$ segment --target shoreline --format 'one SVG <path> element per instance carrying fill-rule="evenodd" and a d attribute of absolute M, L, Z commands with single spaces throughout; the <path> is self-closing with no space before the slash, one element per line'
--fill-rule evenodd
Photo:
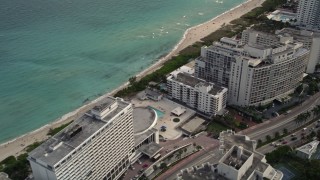
<path fill-rule="evenodd" d="M 265 0 L 249 0 L 221 14 L 220 14 L 205 22 L 187 29 L 184 33 L 181 39 L 173 48 L 169 53 L 147 68 L 136 75 L 137 79 L 139 79 L 153 72 L 162 67 L 163 63 L 169 60 L 174 56 L 178 55 L 180 51 L 187 47 L 191 45 L 214 32 L 220 28 L 222 24 L 229 24 L 232 20 L 236 19 L 250 11 L 255 8 L 260 6 Z M 110 92 L 108 92 L 94 100 L 82 105 L 82 106 L 73 111 L 68 113 L 53 121 L 33 131 L 32 131 L 8 141 L 0 144 L 0 161 L 9 156 L 14 155 L 16 156 L 22 153 L 24 148 L 29 145 L 37 141 L 42 141 L 48 138 L 47 134 L 51 128 L 55 128 L 67 123 L 74 119 L 79 117 L 96 104 L 103 100 L 107 96 L 114 95 L 118 91 L 126 87 L 130 83 L 127 81 L 115 89 Z"/>

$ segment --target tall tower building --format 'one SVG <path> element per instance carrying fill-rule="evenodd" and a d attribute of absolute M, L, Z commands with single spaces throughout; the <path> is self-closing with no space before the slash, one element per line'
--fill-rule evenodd
<path fill-rule="evenodd" d="M 320 30 L 320 17 L 319 19 L 320 13 L 320 1 L 318 0 L 300 0 L 299 3 L 297 15 L 297 22 L 299 26 L 308 29 L 316 29 Z"/>
<path fill-rule="evenodd" d="M 130 164 L 130 160 L 134 155 L 135 145 L 133 121 L 132 105 L 119 98 L 108 97 L 103 104 L 95 107 L 80 118 L 76 120 L 60 132 L 52 137 L 30 153 L 28 159 L 31 165 L 33 175 L 35 180 L 39 180 L 92 179 L 104 179 L 106 180 L 117 179 L 126 171 Z"/>
<path fill-rule="evenodd" d="M 201 57 L 196 59 L 195 75 L 208 81 L 226 86 L 228 87 L 228 103 L 241 106 L 253 106 L 266 104 L 276 99 L 281 100 L 286 97 L 289 93 L 292 93 L 302 79 L 308 60 L 310 51 L 302 46 L 304 45 L 299 42 L 293 42 L 293 36 L 288 36 L 264 35 L 257 32 L 244 31 L 241 41 L 226 38 L 222 38 L 220 42 L 214 42 L 212 46 L 202 48 Z"/>
<path fill-rule="evenodd" d="M 240 42 L 236 40 L 229 38 L 223 37 L 219 42 L 215 42 L 209 47 L 205 46 L 201 48 L 201 56 L 196 59 L 195 68 L 195 76 L 199 78 L 204 79 L 210 82 L 212 82 L 219 86 L 228 87 L 229 83 L 231 67 L 231 63 L 235 61 L 235 55 L 241 55 L 242 50 L 240 47 Z"/>
<path fill-rule="evenodd" d="M 285 36 L 288 35 L 292 36 L 295 42 L 301 42 L 303 43 L 303 47 L 309 50 L 310 50 L 310 54 L 306 71 L 306 73 L 313 73 L 317 70 L 316 67 L 320 62 L 320 33 L 318 32 L 303 30 L 289 28 L 285 28 L 276 32 L 277 35 Z"/>

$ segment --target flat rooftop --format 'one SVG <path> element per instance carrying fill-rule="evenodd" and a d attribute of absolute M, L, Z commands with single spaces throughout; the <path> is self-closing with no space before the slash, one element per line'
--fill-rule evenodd
<path fill-rule="evenodd" d="M 298 148 L 295 150 L 302 152 L 306 154 L 312 154 L 317 147 L 319 143 L 320 142 L 316 140 L 314 141 L 313 141 Z"/>
<path fill-rule="evenodd" d="M 253 32 L 259 34 L 257 35 L 261 35 L 267 37 L 271 39 L 278 40 L 277 36 L 274 34 L 264 32 L 255 30 L 256 29 L 251 28 L 249 29 L 244 30 L 248 32 Z"/>
<path fill-rule="evenodd" d="M 156 113 L 152 109 L 145 107 L 146 108 L 138 107 L 133 109 L 133 122 L 134 134 L 137 134 L 142 133 L 147 130 L 153 127 L 155 124 L 157 120 L 156 117 Z"/>
<path fill-rule="evenodd" d="M 143 142 L 143 141 L 149 137 L 154 133 L 158 131 L 158 130 L 154 128 L 150 128 L 152 129 L 146 131 L 146 132 L 143 133 L 138 135 L 134 135 L 134 141 L 136 146 Z"/>
<path fill-rule="evenodd" d="M 255 171 L 258 171 L 262 173 L 263 174 L 269 165 L 265 163 L 262 162 L 259 156 L 255 156 L 258 154 L 254 154 L 253 161 L 252 160 L 252 165 L 245 173 L 241 178 L 241 180 L 247 180 L 251 174 Z M 273 171 L 270 173 L 275 175 L 275 173 L 277 172 Z M 272 175 L 271 177 L 273 177 Z"/>
<path fill-rule="evenodd" d="M 209 83 L 203 80 L 192 76 L 186 73 L 178 73 L 175 79 L 174 77 L 174 81 L 175 80 L 182 83 L 192 87 L 200 86 L 204 86 L 209 87 L 207 86 L 212 86 L 212 89 L 207 93 L 214 95 L 215 95 L 223 90 L 225 88 L 216 85 L 212 83 Z"/>
<path fill-rule="evenodd" d="M 177 81 L 190 86 L 193 87 L 194 87 L 200 83 L 203 83 L 203 85 L 207 86 L 211 85 L 209 83 L 205 82 L 205 81 L 194 77 L 189 75 L 190 74 L 182 73 L 178 73 L 175 79 Z"/>
<path fill-rule="evenodd" d="M 238 170 L 242 167 L 242 166 L 252 154 L 253 153 L 244 149 L 243 150 L 239 157 L 237 150 L 238 151 L 240 147 L 238 146 L 233 146 L 233 149 L 231 149 L 231 152 L 227 153 L 225 158 L 223 162 L 225 164 L 229 166 L 233 167 Z"/>
<path fill-rule="evenodd" d="M 228 179 L 220 175 L 216 172 L 212 171 L 212 165 L 205 164 L 205 165 L 198 167 L 192 167 L 184 170 L 180 173 L 179 174 L 179 180 L 226 180 Z"/>
<path fill-rule="evenodd" d="M 162 147 L 158 144 L 153 142 L 148 144 L 147 144 L 140 147 L 139 149 L 142 153 L 146 154 L 150 158 L 154 156 L 159 152 L 160 152 L 161 148 L 162 149 L 164 148 Z"/>
<path fill-rule="evenodd" d="M 111 105 L 117 100 L 109 98 L 108 98 L 101 104 L 97 105 L 93 107 L 93 109 L 100 112 L 107 108 Z"/>
<path fill-rule="evenodd" d="M 276 32 L 278 34 L 286 34 L 293 35 L 295 39 L 296 38 L 300 38 L 304 39 L 305 38 L 316 37 L 320 37 L 320 33 L 311 31 L 295 29 L 291 28 L 283 28 L 283 29 Z"/>
<path fill-rule="evenodd" d="M 256 142 L 257 141 L 247 139 L 247 136 L 243 135 L 234 134 L 234 133 L 235 132 L 227 130 L 229 131 L 222 131 L 219 136 L 219 140 L 224 142 L 223 143 L 224 149 L 231 149 L 233 145 L 235 145 L 242 146 L 243 148 L 248 150 L 251 151 L 255 150 Z"/>
<path fill-rule="evenodd" d="M 206 121 L 205 120 L 198 117 L 194 117 L 196 118 L 193 118 L 188 122 L 181 127 L 181 129 L 187 132 L 188 133 L 192 133 L 196 131 L 201 125 L 202 124 Z"/>
<path fill-rule="evenodd" d="M 147 95 L 149 95 L 155 97 L 161 96 L 162 94 L 155 91 L 151 90 L 147 88 L 145 91 Z"/>
<path fill-rule="evenodd" d="M 121 100 L 110 97 L 106 97 L 106 104 L 111 104 L 109 103 L 117 101 L 118 107 L 104 118 L 105 119 L 99 120 L 94 118 L 87 114 L 84 115 L 72 123 L 55 135 L 42 144 L 31 152 L 29 153 L 29 157 L 42 161 L 51 166 L 53 166 L 61 160 L 65 158 L 69 153 L 76 149 L 81 145 L 91 136 L 106 125 L 111 123 L 111 119 L 122 110 L 130 104 Z"/>
<path fill-rule="evenodd" d="M 183 66 L 186 66 L 193 69 L 195 68 L 195 61 L 193 61 L 195 60 L 191 61 L 188 63 Z"/>

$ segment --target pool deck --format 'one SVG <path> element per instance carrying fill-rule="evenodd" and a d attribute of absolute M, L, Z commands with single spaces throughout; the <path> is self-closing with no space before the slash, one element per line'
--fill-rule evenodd
<path fill-rule="evenodd" d="M 195 111 L 185 107 L 183 107 L 187 109 L 186 112 L 179 117 L 180 121 L 176 123 L 177 122 L 173 122 L 173 119 L 178 117 L 176 116 L 171 114 L 171 111 L 177 107 L 181 105 L 174 102 L 170 100 L 165 98 L 159 101 L 145 100 L 140 100 L 137 98 L 131 99 L 131 103 L 133 103 L 135 107 L 145 107 L 150 106 L 159 110 L 163 112 L 164 114 L 162 118 L 158 118 L 158 122 L 156 123 L 155 128 L 159 130 L 159 134 L 168 140 L 173 140 L 178 138 L 182 136 L 182 132 L 179 128 L 178 130 L 179 125 L 186 121 L 187 120 L 195 114 Z M 161 127 L 162 126 L 166 126 L 167 130 L 164 132 L 160 131 Z"/>

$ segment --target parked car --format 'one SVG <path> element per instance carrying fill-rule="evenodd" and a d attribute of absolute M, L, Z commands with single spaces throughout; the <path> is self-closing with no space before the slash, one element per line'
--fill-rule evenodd
<path fill-rule="evenodd" d="M 148 167 L 148 164 L 145 164 L 141 167 L 146 168 Z"/>
<path fill-rule="evenodd" d="M 288 115 L 291 111 L 292 110 L 289 110 L 285 112 L 284 115 Z"/>
<path fill-rule="evenodd" d="M 293 141 L 297 140 L 297 137 L 292 137 L 291 140 Z"/>
<path fill-rule="evenodd" d="M 287 144 L 287 141 L 283 141 L 282 144 Z"/>
<path fill-rule="evenodd" d="M 278 112 L 274 112 L 276 111 L 272 112 L 272 116 L 274 117 L 278 117 L 279 116 Z"/>

